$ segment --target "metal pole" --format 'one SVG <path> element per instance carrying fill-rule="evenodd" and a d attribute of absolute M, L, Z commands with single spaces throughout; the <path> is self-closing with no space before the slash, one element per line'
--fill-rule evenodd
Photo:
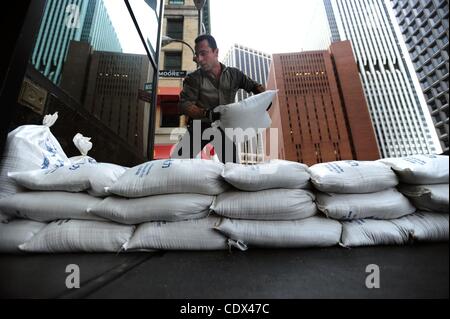
<path fill-rule="evenodd" d="M 198 35 L 201 35 L 202 33 L 201 27 L 202 21 L 202 13 L 200 8 L 198 11 Z"/>
<path fill-rule="evenodd" d="M 158 26 L 157 45 L 155 58 L 156 60 L 156 69 L 154 69 L 152 91 L 152 102 L 150 108 L 149 121 L 150 121 L 149 125 L 147 147 L 147 152 L 150 160 L 154 160 L 154 146 L 156 118 L 157 96 L 159 73 L 159 59 L 161 48 L 161 37 L 162 25 L 164 17 L 164 1 L 162 0 L 160 4 L 160 8 L 158 18 Z"/>

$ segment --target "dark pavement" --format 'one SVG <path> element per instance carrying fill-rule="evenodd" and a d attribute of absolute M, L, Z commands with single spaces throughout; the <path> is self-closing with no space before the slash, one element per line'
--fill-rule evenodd
<path fill-rule="evenodd" d="M 122 298 L 195 299 L 249 299 L 345 298 L 449 298 L 449 247 L 448 242 L 402 246 L 371 247 L 348 249 L 338 247 L 306 249 L 252 249 L 246 252 L 234 251 L 218 251 L 206 252 L 175 251 L 122 254 L 66 254 L 0 255 L 0 298 Z M 377 264 L 380 270 L 380 289 L 368 289 L 365 284 L 367 275 L 366 268 L 368 264 Z M 70 274 L 65 272 L 68 264 L 79 265 L 81 287 L 77 289 L 66 289 L 65 281 Z"/>

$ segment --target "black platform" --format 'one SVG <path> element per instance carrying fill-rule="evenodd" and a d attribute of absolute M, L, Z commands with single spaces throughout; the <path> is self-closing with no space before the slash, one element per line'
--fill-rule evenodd
<path fill-rule="evenodd" d="M 206 299 L 215 298 L 222 299 L 337 298 L 449 298 L 449 247 L 448 243 L 406 245 L 347 249 L 337 247 L 322 249 L 285 249 L 277 250 L 252 249 L 246 252 L 234 251 L 193 252 L 185 251 L 121 254 L 64 254 L 0 255 L 0 298 L 113 298 Z M 68 264 L 77 264 L 80 269 L 81 288 L 68 290 L 65 284 L 68 275 L 65 271 Z M 366 288 L 366 266 L 374 263 L 380 267 L 380 289 L 370 289 Z"/>

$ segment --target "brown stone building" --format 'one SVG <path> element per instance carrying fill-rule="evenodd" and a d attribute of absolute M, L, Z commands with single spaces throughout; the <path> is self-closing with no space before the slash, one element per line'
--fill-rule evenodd
<path fill-rule="evenodd" d="M 351 45 L 349 41 L 332 43 L 328 51 L 311 51 L 298 53 L 280 54 L 274 54 L 267 86 L 270 89 L 279 89 L 278 94 L 270 111 L 272 122 L 272 128 L 278 128 L 278 158 L 304 163 L 310 165 L 317 163 L 341 160 L 377 160 L 380 156 L 375 135 Z M 266 154 L 269 154 L 270 142 L 265 142 Z M 269 141 L 269 132 L 267 132 L 265 141 Z"/>
<path fill-rule="evenodd" d="M 89 112 L 100 120 L 133 148 L 144 156 L 146 155 L 147 146 L 150 104 L 139 96 L 139 92 L 143 91 L 145 83 L 150 82 L 152 77 L 148 57 L 144 55 L 97 51 L 92 51 L 91 46 L 87 43 L 71 41 L 67 59 L 62 74 L 61 87 L 77 100 Z"/>

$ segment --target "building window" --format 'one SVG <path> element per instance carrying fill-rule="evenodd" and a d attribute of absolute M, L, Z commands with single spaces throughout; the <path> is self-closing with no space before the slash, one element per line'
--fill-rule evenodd
<path fill-rule="evenodd" d="M 161 118 L 160 127 L 179 127 L 180 122 L 179 124 L 180 119 L 179 118 L 180 115 L 178 110 L 178 106 L 177 102 L 163 101 L 161 101 Z"/>
<path fill-rule="evenodd" d="M 169 0 L 169 5 L 184 5 L 184 2 L 186 1 L 182 0 Z"/>
<path fill-rule="evenodd" d="M 183 18 L 181 17 L 177 17 L 175 18 L 167 18 L 167 28 L 166 35 L 171 38 L 176 39 L 183 39 Z"/>
<path fill-rule="evenodd" d="M 182 57 L 181 52 L 165 52 L 164 67 L 165 70 L 181 70 L 182 64 Z"/>

